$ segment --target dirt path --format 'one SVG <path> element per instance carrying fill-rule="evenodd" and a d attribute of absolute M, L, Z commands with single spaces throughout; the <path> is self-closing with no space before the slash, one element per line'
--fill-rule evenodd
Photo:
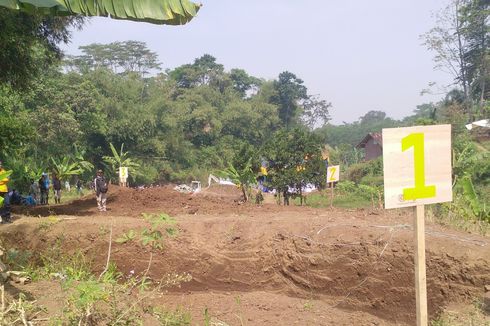
<path fill-rule="evenodd" d="M 1 229 L 1 237 L 12 246 L 33 250 L 43 250 L 60 238 L 66 251 L 70 252 L 79 248 L 95 260 L 94 270 L 101 271 L 105 264 L 109 237 L 107 232 L 113 226 L 114 239 L 130 229 L 139 230 L 147 224 L 140 216 L 141 212 L 165 212 L 176 215 L 179 232 L 177 238 L 168 239 L 163 250 L 153 250 L 149 276 L 156 280 L 169 273 L 189 272 L 194 279 L 164 296 L 152 298 L 150 302 L 160 305 L 188 307 L 196 320 L 201 320 L 205 307 L 217 318 L 231 325 L 395 325 L 413 324 L 415 316 L 412 219 L 410 209 L 376 213 L 360 210 L 324 210 L 301 207 L 255 206 L 239 205 L 232 189 L 220 189 L 194 196 L 178 194 L 167 189 L 153 189 L 141 192 L 117 189 L 109 204 L 111 211 L 106 214 L 95 213 L 91 197 L 70 205 L 51 208 L 50 214 L 72 213 L 58 216 L 66 219 L 47 227 L 39 227 L 47 219 L 24 217 Z M 489 239 L 444 229 L 434 225 L 427 225 L 427 263 L 429 312 L 432 317 L 450 303 L 467 302 L 482 295 L 484 284 L 490 284 L 490 260 Z M 143 273 L 148 267 L 150 252 L 148 247 L 134 241 L 121 244 L 113 243 L 111 258 L 124 273 Z M 30 214 L 46 215 L 42 208 Z"/>

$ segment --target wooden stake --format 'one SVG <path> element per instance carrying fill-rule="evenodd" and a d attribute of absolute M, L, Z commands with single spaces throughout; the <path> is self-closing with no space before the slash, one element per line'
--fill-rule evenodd
<path fill-rule="evenodd" d="M 331 194 L 330 207 L 333 208 L 334 191 L 334 183 L 332 182 L 330 182 L 331 192 Z"/>
<path fill-rule="evenodd" d="M 428 326 L 427 300 L 426 279 L 425 241 L 425 226 L 424 205 L 416 205 L 416 212 L 414 220 L 415 234 L 415 245 L 416 249 L 415 256 L 415 275 L 416 297 L 416 310 L 417 326 Z"/>

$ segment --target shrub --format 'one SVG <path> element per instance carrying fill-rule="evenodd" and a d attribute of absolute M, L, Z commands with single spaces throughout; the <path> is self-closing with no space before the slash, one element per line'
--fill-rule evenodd
<path fill-rule="evenodd" d="M 383 174 L 382 158 L 381 157 L 374 160 L 369 161 L 361 163 L 351 165 L 346 172 L 346 177 L 347 179 L 356 183 L 360 183 L 363 178 L 367 176 L 382 176 Z"/>

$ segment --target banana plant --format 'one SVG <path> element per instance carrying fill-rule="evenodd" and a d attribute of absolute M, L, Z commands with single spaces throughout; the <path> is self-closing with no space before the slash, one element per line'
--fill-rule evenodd
<path fill-rule="evenodd" d="M 70 157 L 66 156 L 64 157 L 63 157 L 61 161 L 57 161 L 53 158 L 51 158 L 51 159 L 53 166 L 53 172 L 57 175 L 60 180 L 65 180 L 71 176 L 74 175 L 78 175 L 82 173 L 83 171 L 76 162 L 72 162 Z"/>
<path fill-rule="evenodd" d="M 35 1 L 29 0 L 0 0 L 0 6 L 29 13 L 38 13 L 47 15 L 62 16 L 74 15 L 111 17 L 111 18 L 144 22 L 156 24 L 177 25 L 181 25 L 185 24 L 194 18 L 201 6 L 188 0 L 80 0 L 39 0 Z"/>
<path fill-rule="evenodd" d="M 78 166 L 82 171 L 82 173 L 91 171 L 94 169 L 94 165 L 88 161 L 86 161 L 84 157 L 86 153 L 86 151 L 84 150 L 80 150 L 75 143 L 74 148 L 74 153 L 73 157 Z"/>
<path fill-rule="evenodd" d="M 12 171 L 8 170 L 10 171 L 5 171 L 0 173 L 0 180 L 3 180 L 7 178 L 11 175 Z M 2 197 L 0 197 L 0 208 L 3 204 L 4 198 Z"/>
<path fill-rule="evenodd" d="M 490 211 L 486 205 L 480 201 L 480 199 L 475 189 L 472 181 L 470 176 L 466 175 L 460 180 L 463 191 L 464 198 L 468 203 L 470 208 L 474 215 L 481 219 L 490 221 Z"/>
<path fill-rule="evenodd" d="M 252 164 L 250 159 L 242 169 L 238 170 L 231 164 L 224 170 L 219 172 L 218 175 L 222 177 L 228 178 L 241 189 L 245 202 L 249 201 L 249 194 L 251 185 L 256 183 L 256 176 L 252 169 Z"/>
<path fill-rule="evenodd" d="M 124 152 L 124 142 L 121 146 L 119 152 L 116 149 L 112 143 L 109 143 L 112 154 L 112 156 L 103 156 L 103 160 L 109 165 L 114 173 L 117 174 L 119 173 L 119 167 L 128 167 L 129 173 L 132 177 L 134 179 L 138 172 L 137 169 L 141 166 L 129 157 L 129 152 Z"/>

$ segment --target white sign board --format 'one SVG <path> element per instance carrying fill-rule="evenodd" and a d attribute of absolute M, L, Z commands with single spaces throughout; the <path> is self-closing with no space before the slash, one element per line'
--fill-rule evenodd
<path fill-rule="evenodd" d="M 340 166 L 338 165 L 334 166 L 329 166 L 327 169 L 327 181 L 328 183 L 333 182 L 338 182 L 339 180 L 339 178 Z"/>
<path fill-rule="evenodd" d="M 121 182 L 126 182 L 128 177 L 128 167 L 120 167 L 119 170 L 119 178 Z"/>
<path fill-rule="evenodd" d="M 451 125 L 436 125 L 432 126 L 423 126 L 382 129 L 385 208 L 396 208 L 452 201 L 451 152 Z"/>

